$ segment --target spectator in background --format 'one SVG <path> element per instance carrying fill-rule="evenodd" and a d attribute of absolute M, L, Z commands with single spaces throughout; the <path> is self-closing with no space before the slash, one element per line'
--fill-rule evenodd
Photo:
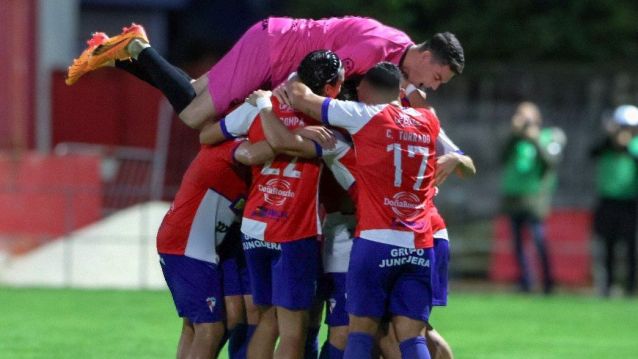
<path fill-rule="evenodd" d="M 520 271 L 519 285 L 522 292 L 530 292 L 532 287 L 528 262 L 525 255 L 523 232 L 526 224 L 531 230 L 542 268 L 543 291 L 547 294 L 552 292 L 554 283 L 549 256 L 547 251 L 544 221 L 551 207 L 551 198 L 556 186 L 557 178 L 555 168 L 561 158 L 562 150 L 566 141 L 564 133 L 558 128 L 541 129 L 542 119 L 538 106 L 530 102 L 521 102 L 511 120 L 511 134 L 503 153 L 504 168 L 503 187 L 503 209 L 510 218 L 516 258 Z"/>
<path fill-rule="evenodd" d="M 605 274 L 602 292 L 603 296 L 609 296 L 614 277 L 616 243 L 623 240 L 626 245 L 627 271 L 625 291 L 627 295 L 635 294 L 636 274 L 636 244 L 638 184 L 638 130 L 638 107 L 625 105 L 617 108 L 614 112 L 612 117 L 606 124 L 606 131 L 607 135 L 603 142 L 594 148 L 591 153 L 596 162 L 596 187 L 598 199 L 594 214 L 594 231 L 602 241 L 603 246 Z"/>

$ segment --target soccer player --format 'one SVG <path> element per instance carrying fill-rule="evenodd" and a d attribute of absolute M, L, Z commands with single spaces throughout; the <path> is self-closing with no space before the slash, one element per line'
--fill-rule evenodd
<path fill-rule="evenodd" d="M 183 318 L 183 325 L 178 347 L 178 358 L 212 357 L 216 354 L 224 333 L 224 304 L 218 253 L 215 249 L 225 240 L 230 241 L 239 240 L 238 236 L 227 235 L 234 222 L 239 219 L 247 189 L 246 179 L 247 170 L 233 160 L 233 154 L 238 152 L 239 147 L 245 152 L 250 144 L 240 141 L 228 141 L 216 147 L 203 146 L 187 170 L 174 201 L 164 218 L 157 235 L 157 248 L 163 273 L 173 298 L 179 316 Z"/>
<path fill-rule="evenodd" d="M 242 105 L 216 124 L 213 139 L 219 139 L 220 133 L 230 137 L 247 134 L 249 139 L 254 142 L 266 139 L 278 155 L 263 166 L 253 166 L 253 179 L 242 221 L 243 244 L 249 269 L 253 299 L 262 311 L 262 316 L 249 347 L 249 358 L 268 358 L 277 336 L 268 330 L 273 319 L 278 323 L 280 343 L 277 349 L 277 357 L 302 358 L 308 323 L 308 312 L 314 301 L 320 257 L 318 235 L 320 231 L 318 213 L 317 193 L 321 162 L 315 158 L 324 151 L 317 143 L 304 141 L 295 134 L 290 141 L 287 132 L 279 129 L 304 127 L 306 123 L 314 121 L 295 112 L 290 108 L 266 97 L 254 107 L 249 104 Z M 323 50 L 309 53 L 299 65 L 298 75 L 318 93 L 333 97 L 338 94 L 343 78 L 343 68 L 339 59 L 333 52 Z"/>
<path fill-rule="evenodd" d="M 379 322 L 388 307 L 393 316 L 392 321 L 404 358 L 429 358 L 424 338 L 420 334 L 425 327 L 432 301 L 431 272 L 433 239 L 428 207 L 434 194 L 435 144 L 439 131 L 439 122 L 433 112 L 423 109 L 402 108 L 399 102 L 401 75 L 398 66 L 386 62 L 377 65 L 367 72 L 359 86 L 359 98 L 366 103 L 381 103 L 374 105 L 328 99 L 314 94 L 302 83 L 294 81 L 288 83 L 287 92 L 295 108 L 327 124 L 344 128 L 351 134 L 357 155 L 356 169 L 358 222 L 346 281 L 348 300 L 346 304 L 350 316 L 349 333 L 344 358 L 363 358 L 370 357 Z"/>
<path fill-rule="evenodd" d="M 388 61 L 398 65 L 408 81 L 417 88 L 434 90 L 464 70 L 464 55 L 462 45 L 452 33 L 437 33 L 429 40 L 416 45 L 405 33 L 370 18 L 354 17 L 333 18 L 317 20 L 270 17 L 257 23 L 245 33 L 230 51 L 205 74 L 192 83 L 157 53 L 149 44 L 143 28 L 136 24 L 124 29 L 120 35 L 91 42 L 87 48 L 69 67 L 67 84 L 72 84 L 86 73 L 105 66 L 119 66 L 133 73 L 146 73 L 152 78 L 152 82 L 164 93 L 184 123 L 193 128 L 201 128 L 211 119 L 215 120 L 225 113 L 233 103 L 240 102 L 254 90 L 261 88 L 271 88 L 283 82 L 308 52 L 321 49 L 331 49 L 344 61 L 346 76 L 362 75 L 379 61 Z M 415 91 L 413 96 L 425 94 Z M 131 64 L 121 62 L 131 59 Z"/>

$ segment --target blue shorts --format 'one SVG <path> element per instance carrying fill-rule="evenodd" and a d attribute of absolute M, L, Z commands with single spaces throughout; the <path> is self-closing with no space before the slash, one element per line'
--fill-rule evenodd
<path fill-rule="evenodd" d="M 449 241 L 445 239 L 434 238 L 434 253 L 435 259 L 434 259 L 433 282 L 433 306 L 447 306 L 448 281 L 448 270 L 450 257 L 449 246 Z"/>
<path fill-rule="evenodd" d="M 309 310 L 312 306 L 316 295 L 320 258 L 320 242 L 314 237 L 283 243 L 272 243 L 242 235 L 242 241 L 250 279 L 251 291 L 255 304 L 265 306 L 279 306 L 291 310 Z"/>
<path fill-rule="evenodd" d="M 326 313 L 325 324 L 332 327 L 341 326 L 346 326 L 349 324 L 349 320 L 345 305 L 346 301 L 346 273 L 326 273 L 322 275 L 320 282 L 319 289 L 321 299 L 326 301 Z"/>
<path fill-rule="evenodd" d="M 355 316 L 382 318 L 386 312 L 394 316 L 399 315 L 427 322 L 432 304 L 432 274 L 431 267 L 434 257 L 433 249 L 411 249 L 375 242 L 360 238 L 355 238 L 352 251 L 346 283 L 347 295 L 346 311 Z"/>
<path fill-rule="evenodd" d="M 224 304 L 220 271 L 218 265 L 181 255 L 159 254 L 163 274 L 171 293 L 179 316 L 187 319 L 192 323 L 214 323 L 224 320 Z"/>
<path fill-rule="evenodd" d="M 249 276 L 245 258 L 242 247 L 241 240 L 241 236 L 239 231 L 233 232 L 228 233 L 221 246 L 224 250 L 220 250 L 220 266 L 222 270 L 223 278 L 223 284 L 224 296 L 251 295 Z"/>

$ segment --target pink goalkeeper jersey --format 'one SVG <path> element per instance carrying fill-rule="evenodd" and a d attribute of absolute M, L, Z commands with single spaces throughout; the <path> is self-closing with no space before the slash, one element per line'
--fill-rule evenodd
<path fill-rule="evenodd" d="M 405 51 L 415 43 L 403 32 L 383 24 L 371 18 L 355 17 L 332 18 L 316 20 L 271 17 L 263 21 L 262 26 L 267 26 L 270 39 L 271 84 L 275 86 L 284 81 L 299 65 L 304 56 L 315 50 L 326 49 L 334 51 L 341 59 L 346 71 L 346 77 L 354 75 L 362 75 L 379 62 L 388 61 L 398 65 Z"/>

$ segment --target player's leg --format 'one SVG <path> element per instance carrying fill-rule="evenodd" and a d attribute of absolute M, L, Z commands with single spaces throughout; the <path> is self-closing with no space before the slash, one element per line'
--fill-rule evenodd
<path fill-rule="evenodd" d="M 190 351 L 191 345 L 194 335 L 194 328 L 191 322 L 187 318 L 183 318 L 182 330 L 180 336 L 178 344 L 177 353 L 177 358 L 180 359 L 187 358 Z"/>
<path fill-rule="evenodd" d="M 434 263 L 434 252 L 433 248 L 410 251 L 408 260 L 406 264 L 401 265 L 401 272 L 394 281 L 388 306 L 389 312 L 393 315 L 392 324 L 398 340 L 402 358 L 414 358 L 423 359 L 430 358 L 423 332 L 426 326 L 432 306 L 432 267 Z"/>
<path fill-rule="evenodd" d="M 260 316 L 259 308 L 254 304 L 252 295 L 244 295 L 244 301 L 246 309 L 247 321 L 247 326 L 246 339 L 243 350 L 244 354 L 247 353 L 248 344 L 249 344 L 256 330 L 257 326 L 259 322 Z M 278 331 L 274 328 L 273 332 L 276 338 Z"/>
<path fill-rule="evenodd" d="M 259 314 L 257 325 L 248 346 L 247 357 L 251 359 L 272 358 L 273 353 L 278 334 L 276 310 L 273 304 L 273 289 L 272 274 L 273 262 L 280 257 L 281 245 L 266 242 L 242 234 L 242 243 L 247 266 L 253 303 L 257 306 Z"/>
<path fill-rule="evenodd" d="M 384 359 L 401 359 L 401 353 L 399 347 L 399 343 L 396 337 L 394 329 L 391 323 L 386 323 L 384 319 L 384 323 L 380 326 L 384 329 L 380 329 L 379 334 L 378 345 Z"/>
<path fill-rule="evenodd" d="M 250 293 L 249 283 L 242 277 L 247 276 L 247 270 L 245 267 L 245 260 L 241 246 L 241 237 L 237 227 L 231 227 L 227 235 L 225 240 L 218 249 L 221 259 L 221 266 L 223 270 L 223 277 L 226 311 L 226 325 L 229 339 L 228 348 L 228 354 L 230 359 L 241 358 L 245 358 L 248 341 L 247 306 L 245 302 L 244 295 Z M 256 325 L 258 317 L 254 322 Z"/>
<path fill-rule="evenodd" d="M 183 357 L 211 357 L 216 354 L 225 331 L 223 320 L 224 314 L 224 306 L 222 292 L 221 272 L 216 264 L 195 259 L 180 255 L 174 255 L 160 254 L 160 261 L 167 284 L 171 292 L 179 316 L 185 319 L 178 347 L 178 356 Z"/>
<path fill-rule="evenodd" d="M 343 357 L 344 351 L 347 343 L 349 319 L 345 308 L 346 298 L 346 273 L 325 273 L 322 279 L 322 285 L 326 302 L 326 316 L 325 323 L 329 326 L 328 337 L 322 348 L 322 359 L 339 359 Z"/>
<path fill-rule="evenodd" d="M 523 234 L 523 230 L 525 222 L 525 216 L 518 214 L 511 216 L 511 222 L 512 238 L 514 246 L 515 254 L 520 273 L 519 276 L 519 287 L 524 292 L 528 292 L 531 290 L 531 286 L 527 261 L 524 249 Z"/>
<path fill-rule="evenodd" d="M 248 345 L 247 356 L 248 359 L 266 359 L 273 358 L 274 350 L 278 335 L 278 326 L 276 310 L 275 306 L 258 306 L 260 314 L 258 323 Z"/>
<path fill-rule="evenodd" d="M 323 301 L 316 297 L 313 306 L 310 311 L 309 316 L 309 320 L 307 334 L 305 343 L 304 354 L 304 359 L 318 359 L 319 353 L 319 346 L 318 337 L 321 325 L 323 312 Z"/>
<path fill-rule="evenodd" d="M 426 339 L 426 343 L 430 354 L 433 359 L 453 359 L 453 354 L 452 350 L 450 346 L 441 334 L 432 327 L 428 326 L 425 331 L 424 335 Z"/>
<path fill-rule="evenodd" d="M 281 256 L 273 267 L 273 302 L 277 307 L 277 312 L 280 341 L 275 353 L 275 358 L 303 358 L 309 321 L 309 311 L 315 302 L 320 258 L 320 243 L 315 236 L 307 239 L 297 240 L 281 244 Z"/>
<path fill-rule="evenodd" d="M 151 81 L 146 81 L 160 89 L 167 98 L 182 121 L 191 128 L 200 129 L 209 120 L 215 120 L 227 111 L 233 103 L 242 101 L 252 91 L 264 86 L 270 87 L 270 49 L 267 29 L 262 26 L 260 22 L 249 29 L 228 53 L 214 65 L 208 73 L 191 83 L 190 79 L 160 56 L 148 43 L 146 36 L 136 35 L 135 29 L 143 29 L 138 24 L 125 29 L 122 34 L 107 40 L 103 45 L 102 49 L 108 48 L 108 53 L 100 52 L 97 46 L 89 46 L 87 57 L 80 56 L 69 69 L 70 84 L 76 81 L 82 74 L 107 65 L 118 59 L 122 60 L 132 57 L 144 68 Z"/>
<path fill-rule="evenodd" d="M 530 218 L 530 225 L 536 248 L 540 259 L 543 279 L 543 290 L 545 294 L 550 294 L 553 290 L 554 282 L 552 272 L 551 263 L 546 243 L 546 235 L 543 220 L 536 218 Z"/>
<path fill-rule="evenodd" d="M 431 358 L 426 343 L 425 338 L 421 335 L 427 322 L 420 320 L 418 320 L 404 316 L 394 316 L 392 322 L 400 348 L 402 358 L 427 359 Z"/>
<path fill-rule="evenodd" d="M 396 247 L 359 238 L 355 238 L 353 244 L 346 281 L 347 300 L 346 309 L 349 314 L 349 333 L 343 358 L 351 359 L 358 358 L 369 358 L 372 354 L 376 334 L 378 330 L 380 319 L 384 316 L 392 282 L 396 267 L 388 265 L 391 255 L 391 250 Z"/>

